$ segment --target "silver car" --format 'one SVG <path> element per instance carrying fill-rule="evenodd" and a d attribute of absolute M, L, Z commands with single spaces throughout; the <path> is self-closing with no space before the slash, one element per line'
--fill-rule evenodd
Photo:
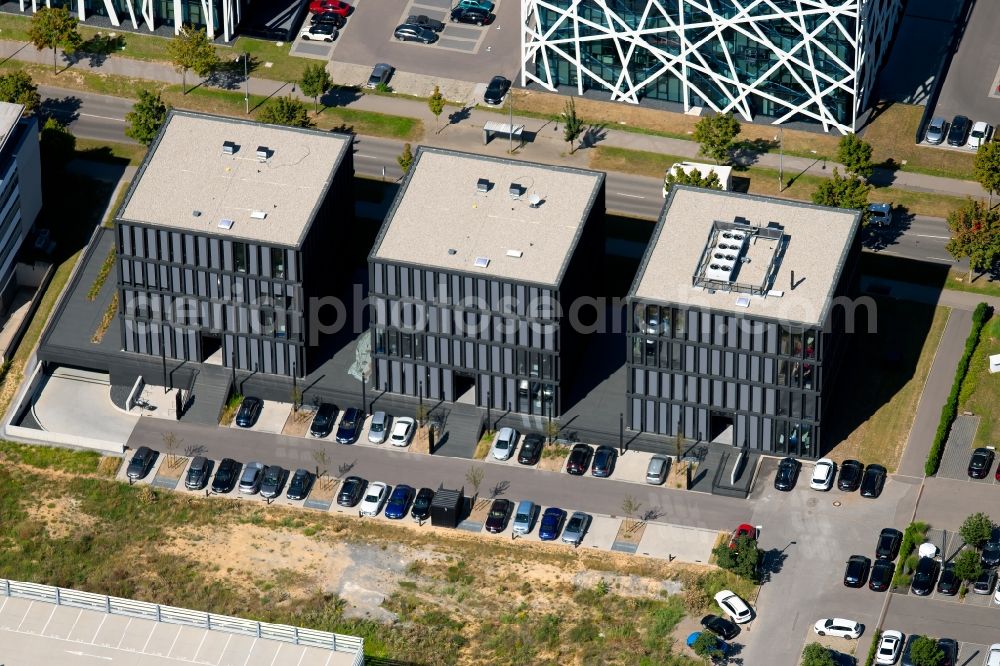
<path fill-rule="evenodd" d="M 390 417 L 383 411 L 378 411 L 373 414 L 370 425 L 368 437 L 368 442 L 376 444 L 380 444 L 385 441 L 389 429 Z"/>
<path fill-rule="evenodd" d="M 650 460 L 648 464 L 645 478 L 647 483 L 655 485 L 663 485 L 669 468 L 669 460 L 663 456 L 653 456 Z"/>
<path fill-rule="evenodd" d="M 591 523 L 591 518 L 588 514 L 581 512 L 574 512 L 571 516 L 563 531 L 562 540 L 565 543 L 577 546 L 581 543 Z"/>
<path fill-rule="evenodd" d="M 508 460 L 514 452 L 519 437 L 519 433 L 516 429 L 508 427 L 504 427 L 500 431 L 492 448 L 492 456 L 498 460 Z"/>
<path fill-rule="evenodd" d="M 512 533 L 523 535 L 530 533 L 533 528 L 537 512 L 537 508 L 534 502 L 526 500 L 522 500 L 517 505 L 515 513 L 514 521 L 512 525 Z"/>
<path fill-rule="evenodd" d="M 264 469 L 264 465 L 259 462 L 248 462 L 244 469 L 239 484 L 239 492 L 245 494 L 256 494 L 260 489 L 262 481 Z"/>
<path fill-rule="evenodd" d="M 936 145 L 943 143 L 947 134 L 948 123 L 943 117 L 936 117 L 931 120 L 925 132 L 925 139 L 929 144 Z"/>

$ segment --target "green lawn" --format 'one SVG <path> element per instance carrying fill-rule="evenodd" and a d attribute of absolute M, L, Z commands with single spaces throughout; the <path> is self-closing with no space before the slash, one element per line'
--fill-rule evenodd
<path fill-rule="evenodd" d="M 76 137 L 76 157 L 81 159 L 127 165 L 139 165 L 147 152 L 146 147 L 140 144 L 134 144 Z"/>
<path fill-rule="evenodd" d="M 995 446 L 1000 436 L 1000 415 L 997 411 L 1000 400 L 1000 374 L 990 374 L 989 369 L 989 355 L 1000 353 L 1000 317 L 995 313 L 983 328 L 978 345 L 971 359 L 968 373 L 962 385 L 959 403 L 959 411 L 969 411 L 980 417 L 980 423 L 974 442 L 974 446 Z"/>

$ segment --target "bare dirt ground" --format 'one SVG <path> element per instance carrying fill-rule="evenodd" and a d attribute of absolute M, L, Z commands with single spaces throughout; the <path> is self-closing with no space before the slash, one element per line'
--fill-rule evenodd
<path fill-rule="evenodd" d="M 97 524 L 98 520 L 80 509 L 80 502 L 74 498 L 63 496 L 47 502 L 31 503 L 26 505 L 27 512 L 34 519 L 45 525 L 45 530 L 48 537 L 54 539 L 64 538 L 87 532 Z"/>

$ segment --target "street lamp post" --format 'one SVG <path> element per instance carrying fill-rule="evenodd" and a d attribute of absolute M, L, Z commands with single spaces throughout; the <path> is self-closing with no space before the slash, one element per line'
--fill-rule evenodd
<path fill-rule="evenodd" d="M 166 361 L 165 350 L 166 342 L 164 333 L 165 327 L 161 330 L 160 340 L 161 354 L 164 394 L 168 393 L 168 382 Z"/>
<path fill-rule="evenodd" d="M 487 415 L 487 422 L 488 430 L 493 430 L 493 426 L 491 416 L 491 403 L 492 405 L 491 397 L 491 393 L 490 389 L 487 389 L 486 397 Z"/>
<path fill-rule="evenodd" d="M 512 140 L 513 136 L 513 96 L 512 91 L 508 88 L 507 94 L 508 98 L 509 116 L 509 154 L 513 154 Z"/>
<path fill-rule="evenodd" d="M 250 112 L 249 101 L 249 88 L 248 65 L 248 61 L 250 54 L 246 51 L 243 58 L 244 62 L 245 90 L 245 103 L 246 113 L 248 116 Z"/>
<path fill-rule="evenodd" d="M 362 401 L 363 413 L 367 415 L 368 411 L 367 400 L 367 377 L 364 371 L 362 371 L 361 374 Z"/>
<path fill-rule="evenodd" d="M 620 413 L 620 428 L 619 449 L 619 453 L 621 456 L 624 452 L 624 418 L 623 413 Z"/>
<path fill-rule="evenodd" d="M 421 422 L 417 425 L 423 426 L 423 381 L 422 379 L 418 381 L 419 394 L 418 411 L 418 417 Z"/>

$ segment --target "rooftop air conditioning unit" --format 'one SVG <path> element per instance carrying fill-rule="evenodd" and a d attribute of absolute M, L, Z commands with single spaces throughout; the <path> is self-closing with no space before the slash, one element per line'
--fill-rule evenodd
<path fill-rule="evenodd" d="M 479 178 L 477 181 L 477 191 L 481 193 L 488 193 L 491 187 L 492 183 L 486 178 Z"/>
<path fill-rule="evenodd" d="M 222 150 L 224 154 L 232 155 L 236 153 L 239 147 L 235 142 L 231 141 L 224 141 Z"/>
<path fill-rule="evenodd" d="M 258 159 L 262 161 L 266 161 L 274 152 L 266 146 L 258 146 L 256 149 L 256 155 Z"/>

